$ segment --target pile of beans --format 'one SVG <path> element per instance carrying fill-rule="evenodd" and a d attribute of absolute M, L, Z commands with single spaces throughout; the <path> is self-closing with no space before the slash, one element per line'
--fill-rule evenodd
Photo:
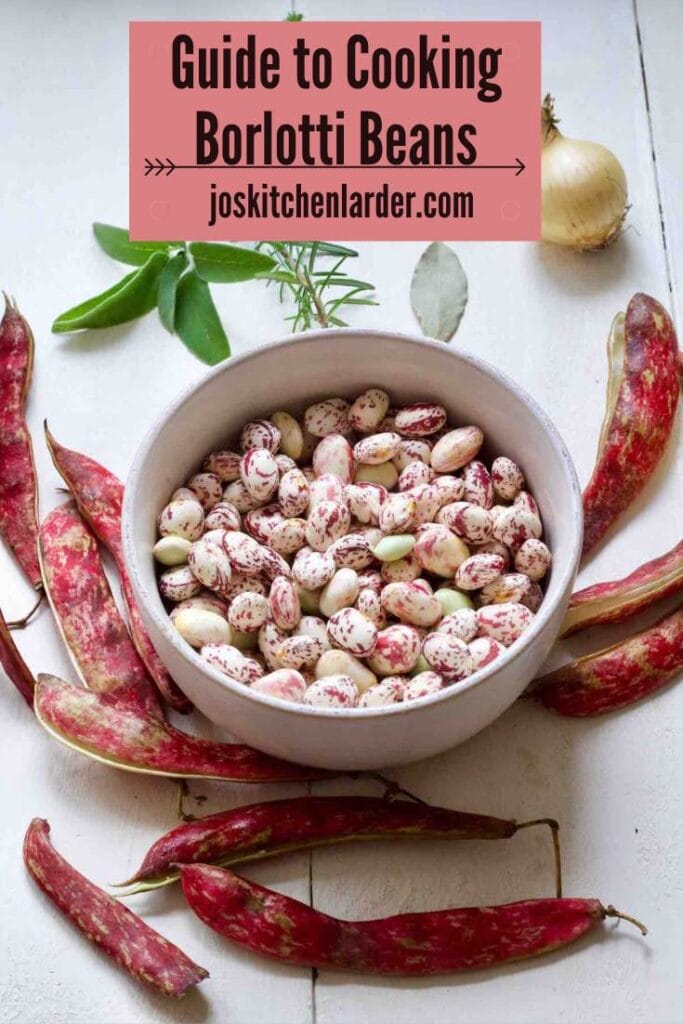
<path fill-rule="evenodd" d="M 450 427 L 444 406 L 426 401 L 391 410 L 389 395 L 374 386 L 351 402 L 332 397 L 310 405 L 300 422 L 284 410 L 244 425 L 235 449 L 210 452 L 199 471 L 174 493 L 159 515 L 154 557 L 164 567 L 158 583 L 176 629 L 206 662 L 254 691 L 316 707 L 380 707 L 424 697 L 466 677 L 495 660 L 528 628 L 544 597 L 540 584 L 552 563 L 538 508 L 518 465 L 505 455 L 495 458 L 489 469 L 478 457 L 485 436 L 477 425 Z"/>

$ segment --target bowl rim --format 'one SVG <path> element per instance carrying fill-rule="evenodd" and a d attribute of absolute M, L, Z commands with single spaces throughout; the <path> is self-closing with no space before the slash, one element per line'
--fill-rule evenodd
<path fill-rule="evenodd" d="M 583 541 L 583 517 L 582 494 L 573 460 L 556 426 L 537 402 L 516 382 L 501 370 L 476 355 L 415 334 L 379 328 L 343 327 L 314 329 L 289 335 L 279 340 L 260 344 L 211 368 L 196 382 L 188 386 L 168 404 L 145 434 L 137 449 L 126 480 L 122 513 L 122 536 L 125 561 L 138 595 L 142 595 L 146 610 L 162 633 L 184 660 L 243 701 L 264 705 L 294 716 L 354 721 L 403 714 L 454 698 L 488 681 L 500 670 L 514 662 L 536 641 L 556 609 L 578 569 Z M 489 376 L 529 408 L 548 436 L 568 479 L 572 505 L 568 511 L 574 534 L 565 571 L 559 582 L 556 600 L 550 605 L 544 601 L 531 626 L 503 655 L 459 682 L 452 684 L 440 691 L 403 703 L 367 708 L 330 708 L 310 706 L 251 691 L 249 687 L 232 679 L 204 661 L 176 631 L 167 613 L 159 614 L 153 607 L 141 578 L 132 522 L 133 496 L 142 477 L 141 468 L 168 421 L 192 398 L 219 376 L 231 370 L 235 366 L 256 360 L 265 353 L 320 341 L 327 343 L 351 335 L 423 346 L 462 361 Z"/>

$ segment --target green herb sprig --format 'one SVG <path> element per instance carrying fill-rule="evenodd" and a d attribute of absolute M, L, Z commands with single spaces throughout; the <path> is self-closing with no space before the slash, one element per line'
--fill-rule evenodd
<path fill-rule="evenodd" d="M 130 240 L 128 230 L 97 222 L 92 226 L 98 244 L 113 259 L 137 268 L 112 287 L 66 311 L 56 318 L 52 326 L 53 333 L 69 333 L 89 329 L 100 329 L 128 322 L 146 314 L 156 307 L 163 325 L 171 333 L 176 334 L 195 356 L 209 365 L 214 365 L 231 355 L 229 341 L 213 301 L 208 284 L 224 284 L 255 280 L 279 283 L 281 301 L 293 301 L 295 311 L 286 318 L 298 332 L 316 324 L 323 327 L 345 325 L 338 312 L 343 306 L 375 304 L 368 294 L 374 289 L 371 284 L 349 277 L 342 268 L 347 260 L 358 255 L 355 250 L 325 242 L 263 242 L 252 248 L 220 243 L 172 241 L 164 242 L 137 242 Z"/>

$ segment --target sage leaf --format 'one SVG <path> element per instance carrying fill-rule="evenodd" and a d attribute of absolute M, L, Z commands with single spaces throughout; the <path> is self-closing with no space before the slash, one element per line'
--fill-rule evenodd
<path fill-rule="evenodd" d="M 176 241 L 163 242 L 151 241 L 131 241 L 128 230 L 110 225 L 96 222 L 93 226 L 93 232 L 98 243 L 105 253 L 117 261 L 131 265 L 140 266 L 144 265 L 152 253 L 159 252 L 167 253 L 172 249 L 182 247 L 185 243 Z"/>
<path fill-rule="evenodd" d="M 267 255 L 256 250 L 227 244 L 200 242 L 191 242 L 189 248 L 197 273 L 202 280 L 213 283 L 234 283 L 252 279 L 258 274 L 275 268 L 275 261 Z"/>
<path fill-rule="evenodd" d="M 157 252 L 149 256 L 146 263 L 137 270 L 127 275 L 111 288 L 83 302 L 60 315 L 52 324 L 52 332 L 57 333 L 69 333 L 91 328 L 105 328 L 135 319 L 147 313 L 157 305 L 159 277 L 168 259 L 167 253 Z"/>
<path fill-rule="evenodd" d="M 175 317 L 177 290 L 180 278 L 187 266 L 188 262 L 185 252 L 181 250 L 169 259 L 160 276 L 159 280 L 157 304 L 161 321 L 164 326 L 170 333 L 174 333 L 175 327 Z"/>
<path fill-rule="evenodd" d="M 433 242 L 427 247 L 418 260 L 413 275 L 410 292 L 411 306 L 424 334 L 430 337 L 446 342 L 450 340 L 457 330 L 465 310 L 468 298 L 467 278 L 456 253 L 442 242 Z"/>
<path fill-rule="evenodd" d="M 175 313 L 175 331 L 189 350 L 201 360 L 209 365 L 215 365 L 230 356 L 230 346 L 216 309 L 207 283 L 201 279 L 195 271 L 191 270 L 180 279 L 177 287 Z"/>

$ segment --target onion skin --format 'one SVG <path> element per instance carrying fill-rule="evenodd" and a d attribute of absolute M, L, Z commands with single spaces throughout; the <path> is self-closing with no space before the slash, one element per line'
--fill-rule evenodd
<path fill-rule="evenodd" d="M 541 236 L 543 241 L 588 250 L 600 249 L 609 245 L 619 233 L 628 209 L 628 188 L 625 173 L 617 158 L 605 147 L 597 143 L 569 138 L 558 130 L 553 110 L 553 99 L 547 95 L 542 108 L 543 147 L 542 152 L 542 215 Z"/>
<path fill-rule="evenodd" d="M 625 316 L 619 313 L 613 324 L 608 346 L 609 376 L 607 403 L 595 468 L 583 495 L 584 519 L 583 557 L 597 545 L 617 518 L 631 505 L 653 474 L 664 452 L 673 426 L 679 395 L 679 350 L 674 326 L 664 307 L 654 299 L 638 292 L 630 301 Z"/>
<path fill-rule="evenodd" d="M 621 621 L 640 612 L 654 603 L 683 590 L 683 540 L 670 551 L 640 566 L 623 579 L 595 584 L 573 594 L 560 636 L 564 637 L 594 625 Z"/>
<path fill-rule="evenodd" d="M 616 710 L 636 702 L 666 686 L 683 669 L 683 605 L 651 627 L 615 645 L 574 661 L 540 678 L 533 684 L 529 696 L 560 715 L 572 717 L 590 717 Z"/>

